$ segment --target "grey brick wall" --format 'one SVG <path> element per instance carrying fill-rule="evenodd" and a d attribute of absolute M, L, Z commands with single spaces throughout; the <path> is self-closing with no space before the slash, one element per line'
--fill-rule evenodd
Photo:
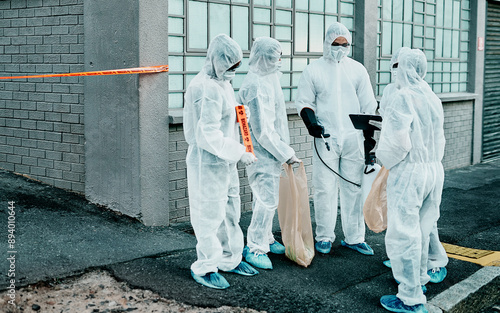
<path fill-rule="evenodd" d="M 171 125 L 169 132 L 169 202 L 170 221 L 174 223 L 189 221 L 189 210 L 187 188 L 186 155 L 188 146 L 184 138 L 182 125 Z"/>
<path fill-rule="evenodd" d="M 175 175 L 170 176 L 170 184 L 169 188 L 170 196 L 169 204 L 171 223 L 181 223 L 189 221 L 189 207 L 187 189 L 186 165 L 185 160 L 188 146 L 184 138 L 182 125 L 171 125 L 169 134 L 170 142 L 169 158 L 170 173 Z M 310 182 L 312 177 L 312 156 L 313 152 L 312 137 L 308 133 L 300 117 L 296 113 L 288 116 L 288 124 L 290 132 L 290 139 L 292 148 L 296 151 L 297 157 L 301 159 L 304 163 L 309 182 L 310 194 L 312 191 L 312 187 Z M 240 192 L 242 207 L 242 212 L 250 211 L 252 206 L 252 195 L 247 176 L 246 171 L 243 166 L 239 165 L 240 188 Z"/>
<path fill-rule="evenodd" d="M 463 102 L 449 102 L 444 104 L 446 148 L 443 163 L 445 169 L 449 169 L 471 165 L 473 104 L 472 100 Z M 169 153 L 170 161 L 170 173 L 174 175 L 170 179 L 170 215 L 172 223 L 181 223 L 189 221 L 189 207 L 187 195 L 187 183 L 185 158 L 187 151 L 187 145 L 183 134 L 182 125 L 170 125 L 170 149 Z M 300 117 L 296 114 L 288 115 L 291 145 L 297 155 L 304 163 L 308 177 L 310 194 L 312 194 L 312 167 L 313 143 Z M 239 170 L 240 178 L 240 192 L 243 212 L 251 210 L 252 196 L 245 170 L 240 166 Z"/>
<path fill-rule="evenodd" d="M 444 104 L 444 109 L 445 121 L 444 125 L 446 141 L 445 156 L 444 154 L 443 163 L 445 169 L 449 169 L 462 167 L 470 165 L 472 162 L 472 145 L 473 123 L 473 101 L 466 101 L 462 102 L 450 102 Z"/>
<path fill-rule="evenodd" d="M 169 203 L 170 219 L 171 223 L 181 223 L 189 221 L 189 209 L 187 185 L 186 158 L 187 150 L 188 146 L 184 137 L 182 125 L 170 125 L 169 140 L 169 175 Z M 251 210 L 252 201 L 251 194 L 251 189 L 248 183 L 245 167 L 239 165 L 240 189 L 240 193 L 243 212 Z"/>
<path fill-rule="evenodd" d="M 12 171 L 26 175 L 58 187 L 80 192 L 84 192 L 84 149 L 83 116 L 83 78 L 74 77 L 46 78 L 11 80 L 0 80 L 0 167 Z M 83 43 L 83 0 L 0 0 L 0 76 L 14 76 L 57 73 L 78 72 L 83 71 Z"/>

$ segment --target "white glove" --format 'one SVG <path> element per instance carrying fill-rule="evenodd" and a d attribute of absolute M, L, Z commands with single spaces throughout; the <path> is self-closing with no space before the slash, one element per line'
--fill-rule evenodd
<path fill-rule="evenodd" d="M 294 154 L 288 161 L 285 162 L 290 165 L 291 164 L 293 164 L 303 162 L 295 156 Z"/>
<path fill-rule="evenodd" d="M 249 152 L 246 152 L 241 156 L 240 161 L 241 162 L 246 166 L 247 166 L 257 161 L 257 159 L 253 154 Z"/>
<path fill-rule="evenodd" d="M 377 127 L 378 129 L 382 129 L 382 123 L 381 121 L 369 120 L 369 122 L 368 123 L 373 126 Z"/>
<path fill-rule="evenodd" d="M 250 117 L 251 115 L 249 107 L 246 105 L 244 105 L 245 110 L 247 119 L 247 123 L 248 122 L 250 121 Z"/>
<path fill-rule="evenodd" d="M 246 116 L 247 122 L 248 123 L 250 119 L 250 110 L 248 106 L 247 105 L 243 105 L 244 107 L 245 112 Z M 238 122 L 238 116 L 237 117 L 235 121 L 237 124 Z M 238 109 L 237 111 L 236 109 L 237 115 L 238 115 Z M 238 105 L 240 105 L 239 103 Z"/>

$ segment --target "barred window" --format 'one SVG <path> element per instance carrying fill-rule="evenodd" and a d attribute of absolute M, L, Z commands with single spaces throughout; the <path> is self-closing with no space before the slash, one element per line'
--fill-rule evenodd
<path fill-rule="evenodd" d="M 436 93 L 457 92 L 467 92 L 468 53 L 470 18 L 470 0 L 379 0 L 379 7 L 377 67 L 377 94 L 381 95 L 384 87 L 390 83 L 390 57 L 399 48 L 403 46 L 424 50 L 428 60 L 428 72 L 425 79 Z"/>
<path fill-rule="evenodd" d="M 332 22 L 340 21 L 354 33 L 354 0 L 317 0 L 313 1 L 303 0 L 169 0 L 168 32 L 169 36 L 169 107 L 182 109 L 184 93 L 189 83 L 202 68 L 208 46 L 212 38 L 221 33 L 225 33 L 234 39 L 242 48 L 244 56 L 241 67 L 237 71 L 232 83 L 237 92 L 248 70 L 248 58 L 253 40 L 262 36 L 274 37 L 281 43 L 283 50 L 281 83 L 286 101 L 293 101 L 300 75 L 309 62 L 320 57 L 322 54 L 325 31 Z"/>

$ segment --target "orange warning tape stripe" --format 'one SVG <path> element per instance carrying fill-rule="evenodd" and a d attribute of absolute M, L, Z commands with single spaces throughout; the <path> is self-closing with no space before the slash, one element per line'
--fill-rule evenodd
<path fill-rule="evenodd" d="M 246 148 L 246 152 L 250 152 L 255 155 L 252 142 L 249 128 L 248 124 L 248 120 L 246 114 L 245 109 L 243 105 L 239 105 L 241 106 L 236 106 L 237 122 L 239 122 L 241 133 L 243 139 L 243 143 Z"/>
<path fill-rule="evenodd" d="M 5 79 L 14 79 L 35 78 L 58 77 L 64 77 L 85 76 L 108 75 L 133 74 L 145 73 L 149 73 L 168 72 L 168 65 L 160 65 L 158 66 L 140 67 L 136 68 L 120 69 L 99 71 L 83 72 L 72 73 L 50 74 L 35 75 L 19 76 L 14 76 L 0 77 L 0 80 Z"/>

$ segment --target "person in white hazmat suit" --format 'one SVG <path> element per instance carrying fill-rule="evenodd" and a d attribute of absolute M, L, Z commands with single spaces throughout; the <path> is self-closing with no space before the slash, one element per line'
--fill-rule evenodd
<path fill-rule="evenodd" d="M 429 249 L 427 268 L 431 283 L 439 283 L 443 281 L 447 274 L 446 266 L 449 260 L 445 250 L 439 239 L 437 224 L 437 221 L 430 234 Z M 402 47 L 395 52 L 392 57 L 390 63 L 392 82 L 384 88 L 382 99 L 381 99 L 379 112 L 383 117 L 384 108 L 385 104 L 392 93 L 397 90 L 396 85 L 394 82 L 397 74 L 399 55 L 402 51 L 410 51 L 411 49 L 407 47 Z M 380 128 L 381 123 L 372 121 L 371 124 Z M 386 266 L 391 267 L 391 262 L 388 260 L 383 262 Z M 417 74 L 422 75 L 422 80 L 425 76 L 426 72 L 420 72 Z"/>
<path fill-rule="evenodd" d="M 253 154 L 246 152 L 246 148 L 240 143 L 236 120 L 236 102 L 230 80 L 235 76 L 235 70 L 240 64 L 242 57 L 242 50 L 235 41 L 226 35 L 217 35 L 210 43 L 204 67 L 191 82 L 186 91 L 183 121 L 185 138 L 189 146 L 186 159 L 190 213 L 191 222 L 197 239 L 197 260 L 191 265 L 191 273 L 196 282 L 211 288 L 222 289 L 229 287 L 229 283 L 217 270 L 251 276 L 259 273 L 242 259 L 244 240 L 243 234 L 239 225 L 240 211 L 239 178 L 237 168 L 238 160 L 247 165 L 257 160 Z"/>
<path fill-rule="evenodd" d="M 423 52 L 417 49 L 404 50 L 399 53 L 398 68 L 395 80 L 395 90 L 387 96 L 383 108 L 383 118 L 381 134 L 376 152 L 377 157 L 389 171 L 387 186 L 388 225 L 385 240 L 387 253 L 390 259 L 394 277 L 399 283 L 397 295 L 383 296 L 380 300 L 383 307 L 392 312 L 427 312 L 425 306 L 426 298 L 421 287 L 431 280 L 427 272 L 427 265 L 430 235 L 439 217 L 439 209 L 444 179 L 444 171 L 441 161 L 444 154 L 445 141 L 443 125 L 444 117 L 442 103 L 423 79 L 427 66 L 427 61 Z"/>
<path fill-rule="evenodd" d="M 307 66 L 299 81 L 295 105 L 309 132 L 315 139 L 316 148 L 313 153 L 313 168 L 312 179 L 314 190 L 314 204 L 316 227 L 316 250 L 322 253 L 329 253 L 335 237 L 335 229 L 337 214 L 339 181 L 340 183 L 340 193 L 342 229 L 345 237 L 341 242 L 342 246 L 348 247 L 366 255 L 373 255 L 373 250 L 365 241 L 365 224 L 363 214 L 362 192 L 360 187 L 341 179 L 326 166 L 321 160 L 346 179 L 357 184 L 361 183 L 364 166 L 364 143 L 362 131 L 354 128 L 348 114 L 365 113 L 374 114 L 377 105 L 367 71 L 362 64 L 348 57 L 352 40 L 350 32 L 343 24 L 333 23 L 327 30 L 323 47 L 323 57 Z M 321 137 L 325 138 L 332 151 L 327 150 Z"/>
<path fill-rule="evenodd" d="M 247 246 L 244 250 L 244 256 L 247 262 L 256 267 L 266 269 L 272 269 L 272 263 L 267 255 L 269 251 L 276 254 L 285 254 L 285 247 L 274 239 L 272 231 L 273 219 L 278 205 L 281 165 L 286 162 L 290 164 L 300 162 L 290 145 L 288 122 L 284 98 L 279 79 L 281 75 L 279 71 L 281 64 L 281 57 L 282 51 L 280 43 L 276 40 L 268 37 L 259 37 L 253 44 L 249 60 L 249 71 L 242 84 L 237 97 L 238 102 L 248 106 L 252 118 L 249 122 L 250 131 L 255 155 L 259 161 L 247 166 L 247 173 L 253 196 L 253 210 L 251 222 L 247 234 Z"/>

